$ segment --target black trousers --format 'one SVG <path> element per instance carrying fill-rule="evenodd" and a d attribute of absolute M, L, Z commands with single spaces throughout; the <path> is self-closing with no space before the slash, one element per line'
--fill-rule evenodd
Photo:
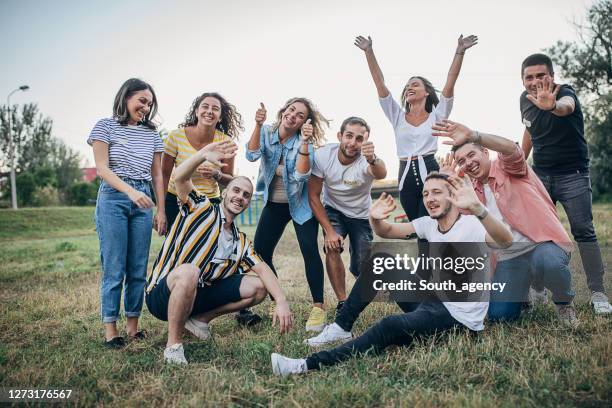
<path fill-rule="evenodd" d="M 273 254 L 286 226 L 292 219 L 289 210 L 289 204 L 268 202 L 262 211 L 257 227 L 254 239 L 254 249 L 272 269 L 277 276 L 276 270 L 273 264 Z M 314 303 L 323 303 L 324 271 L 322 261 L 319 254 L 317 242 L 319 224 L 314 216 L 301 225 L 293 221 L 294 226 L 301 253 L 304 261 L 306 277 Z"/>
<path fill-rule="evenodd" d="M 398 177 L 398 183 L 401 182 L 402 176 L 407 165 L 410 166 L 407 173 L 400 191 L 400 202 L 409 219 L 412 220 L 423 216 L 427 216 L 428 214 L 423 203 L 423 184 L 421 178 L 417 159 L 416 160 L 400 161 L 400 165 Z M 425 164 L 428 173 L 432 171 L 439 171 L 439 166 L 433 154 L 423 157 Z M 424 174 L 423 180 L 426 176 Z"/>

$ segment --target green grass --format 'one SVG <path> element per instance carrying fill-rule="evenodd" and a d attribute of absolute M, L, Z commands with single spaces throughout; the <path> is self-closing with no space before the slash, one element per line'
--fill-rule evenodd
<path fill-rule="evenodd" d="M 280 336 L 268 320 L 251 331 L 238 327 L 230 315 L 213 321 L 213 341 L 203 342 L 187 337 L 186 354 L 191 364 L 187 367 L 171 367 L 163 364 L 161 356 L 166 339 L 166 325 L 144 311 L 142 325 L 152 335 L 149 340 L 128 345 L 124 350 L 110 351 L 102 347 L 102 327 L 99 316 L 99 260 L 98 243 L 93 224 L 93 208 L 24 209 L 17 212 L 0 210 L 0 385 L 18 387 L 62 387 L 76 390 L 71 402 L 77 405 L 180 406 L 469 406 L 610 406 L 612 399 L 612 318 L 593 315 L 588 306 L 588 295 L 583 274 L 574 277 L 577 294 L 576 302 L 581 325 L 576 331 L 567 331 L 557 324 L 552 307 L 539 307 L 515 324 L 491 326 L 476 339 L 458 331 L 417 343 L 409 348 L 393 348 L 381 356 L 368 356 L 303 376 L 281 379 L 271 376 L 270 352 L 280 352 L 295 357 L 306 355 L 310 350 L 301 342 L 308 336 L 302 329 L 309 310 L 309 296 L 293 228 L 289 226 L 274 258 L 296 318 L 297 326 L 289 335 Z M 399 310 L 392 304 L 376 303 L 367 308 L 353 331 L 361 333 L 381 317 Z M 609 242 L 612 235 L 612 204 L 595 206 L 595 221 L 600 242 Z M 161 245 L 161 238 L 153 239 L 150 256 L 151 263 Z M 334 305 L 334 297 L 326 281 L 326 298 Z M 255 310 L 265 315 L 269 303 L 265 302 Z M 608 292 L 612 293 L 609 270 L 606 279 Z M 603 251 L 610 259 L 610 248 L 604 244 Z M 255 228 L 245 227 L 247 234 L 252 237 Z"/>

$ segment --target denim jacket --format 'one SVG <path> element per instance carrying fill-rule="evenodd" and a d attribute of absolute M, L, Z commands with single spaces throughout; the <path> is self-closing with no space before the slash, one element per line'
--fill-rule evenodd
<path fill-rule="evenodd" d="M 299 133 L 295 134 L 288 139 L 284 145 L 280 143 L 278 129 L 274 131 L 271 126 L 265 125 L 261 127 L 260 138 L 260 150 L 249 150 L 247 142 L 246 149 L 246 159 L 252 162 L 262 158 L 256 190 L 263 191 L 263 203 L 265 207 L 268 199 L 269 188 L 282 155 L 284 155 L 284 169 L 282 176 L 286 188 L 290 213 L 294 221 L 301 225 L 313 217 L 309 203 L 307 183 L 311 173 L 311 169 L 306 173 L 297 172 L 296 164 L 298 157 L 298 151 L 300 147 Z M 314 154 L 313 144 L 308 145 L 310 167 L 312 170 Z"/>

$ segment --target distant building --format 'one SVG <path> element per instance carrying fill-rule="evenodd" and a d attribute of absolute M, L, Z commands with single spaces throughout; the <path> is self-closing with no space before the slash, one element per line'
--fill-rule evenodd
<path fill-rule="evenodd" d="M 87 168 L 81 168 L 82 174 L 82 180 L 85 182 L 92 182 L 96 179 L 97 175 L 97 169 L 94 167 L 91 167 Z"/>

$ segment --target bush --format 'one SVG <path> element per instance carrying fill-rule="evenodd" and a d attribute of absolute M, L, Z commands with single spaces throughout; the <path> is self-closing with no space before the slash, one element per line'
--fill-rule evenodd
<path fill-rule="evenodd" d="M 58 206 L 60 203 L 59 193 L 57 189 L 50 186 L 46 186 L 36 190 L 32 197 L 31 205 L 39 207 L 54 206 Z"/>
<path fill-rule="evenodd" d="M 67 200 L 70 205 L 76 205 L 81 206 L 94 204 L 97 196 L 98 183 L 77 182 L 69 186 L 67 190 Z"/>

